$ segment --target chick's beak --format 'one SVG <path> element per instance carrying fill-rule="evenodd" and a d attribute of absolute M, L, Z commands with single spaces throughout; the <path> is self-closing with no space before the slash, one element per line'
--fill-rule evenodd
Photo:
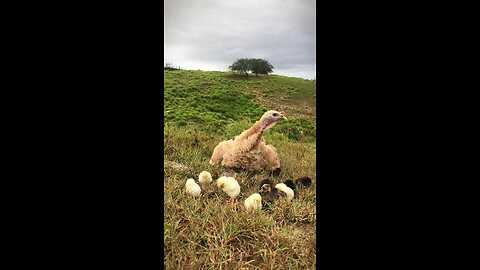
<path fill-rule="evenodd" d="M 284 115 L 280 115 L 280 118 L 284 120 L 288 120 L 287 119 Z"/>

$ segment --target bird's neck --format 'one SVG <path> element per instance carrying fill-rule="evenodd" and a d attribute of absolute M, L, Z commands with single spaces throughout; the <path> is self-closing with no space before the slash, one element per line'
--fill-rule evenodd
<path fill-rule="evenodd" d="M 258 146 L 259 142 L 261 142 L 263 137 L 263 128 L 262 124 L 259 120 L 249 129 L 241 133 L 235 140 L 235 141 L 240 142 L 242 143 L 238 143 L 234 151 L 238 151 L 245 152 L 250 151 Z"/>
<path fill-rule="evenodd" d="M 259 120 L 249 129 L 243 132 L 239 135 L 238 139 L 247 139 L 247 138 L 252 136 L 253 135 L 260 135 L 258 139 L 260 138 L 263 133 L 263 126 L 261 121 Z"/>

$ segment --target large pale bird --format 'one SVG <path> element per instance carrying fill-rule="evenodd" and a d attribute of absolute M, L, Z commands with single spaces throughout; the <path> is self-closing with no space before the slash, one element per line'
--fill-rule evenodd
<path fill-rule="evenodd" d="M 211 157 L 210 162 L 211 165 L 220 164 L 227 168 L 238 169 L 242 169 L 251 171 L 262 170 L 273 171 L 280 167 L 280 163 L 276 148 L 273 146 L 267 144 L 263 136 L 266 131 L 274 126 L 279 120 L 288 120 L 283 114 L 277 111 L 271 110 L 264 113 L 264 115 L 250 128 L 244 131 L 238 136 L 233 139 L 220 142 L 215 148 Z"/>

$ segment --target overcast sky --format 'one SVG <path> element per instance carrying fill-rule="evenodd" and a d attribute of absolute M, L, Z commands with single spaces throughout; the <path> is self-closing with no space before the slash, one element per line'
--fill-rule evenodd
<path fill-rule="evenodd" d="M 164 0 L 164 61 L 171 63 L 184 69 L 193 69 L 227 71 L 229 66 L 238 58 L 260 58 L 268 60 L 274 67 L 273 74 L 310 79 L 314 79 L 316 75 L 316 41 L 315 0 Z"/>

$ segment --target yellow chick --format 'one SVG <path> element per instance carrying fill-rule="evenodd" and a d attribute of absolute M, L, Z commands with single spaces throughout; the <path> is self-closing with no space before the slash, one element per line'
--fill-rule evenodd
<path fill-rule="evenodd" d="M 294 195 L 294 191 L 289 187 L 283 183 L 279 183 L 281 184 L 278 184 L 274 187 L 281 191 L 285 193 L 287 196 L 287 201 L 291 201 L 293 199 Z"/>
<path fill-rule="evenodd" d="M 247 210 L 254 210 L 252 211 L 261 210 L 262 208 L 262 199 L 259 193 L 254 193 L 246 199 L 244 203 Z"/>
<path fill-rule="evenodd" d="M 219 178 L 218 178 L 216 182 L 217 182 L 217 187 L 221 188 L 231 199 L 231 201 L 232 205 L 234 200 L 240 193 L 240 186 L 236 180 L 232 177 L 223 176 Z"/>
<path fill-rule="evenodd" d="M 186 185 L 186 192 L 191 195 L 195 197 L 199 197 L 201 194 L 201 190 L 200 186 L 196 183 L 194 179 L 191 178 L 187 180 Z"/>
<path fill-rule="evenodd" d="M 211 183 L 212 182 L 212 178 L 211 174 L 207 171 L 202 171 L 199 175 L 199 182 L 203 184 Z"/>

